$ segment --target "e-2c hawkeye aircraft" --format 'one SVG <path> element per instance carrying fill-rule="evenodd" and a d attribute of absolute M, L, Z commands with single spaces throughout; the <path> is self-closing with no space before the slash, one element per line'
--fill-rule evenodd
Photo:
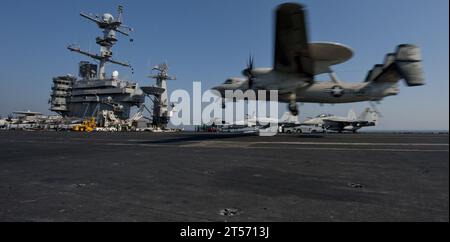
<path fill-rule="evenodd" d="M 246 78 L 229 78 L 222 85 L 212 88 L 219 91 L 222 98 L 222 108 L 225 108 L 225 97 L 225 90 L 240 90 L 244 92 L 248 90 L 278 90 L 278 101 L 288 103 L 289 111 L 295 116 L 299 114 L 297 102 L 322 103 L 344 103 L 368 101 L 380 101 L 385 97 L 399 94 L 398 81 L 404 79 L 408 86 L 417 86 L 425 84 L 422 71 L 420 49 L 412 44 L 400 44 L 394 53 L 387 54 L 383 64 L 377 64 L 368 73 L 364 83 L 349 83 L 339 80 L 330 67 L 344 62 L 352 58 L 353 52 L 349 47 L 338 43 L 320 42 L 310 43 L 308 39 L 305 15 L 305 9 L 302 5 L 295 3 L 286 3 L 278 6 L 275 16 L 275 37 L 274 60 L 273 68 L 254 68 L 254 62 L 251 56 L 248 62 L 247 68 L 241 72 Z M 315 80 L 314 76 L 328 72 L 331 80 L 320 82 Z M 232 101 L 237 101 L 234 97 Z"/>

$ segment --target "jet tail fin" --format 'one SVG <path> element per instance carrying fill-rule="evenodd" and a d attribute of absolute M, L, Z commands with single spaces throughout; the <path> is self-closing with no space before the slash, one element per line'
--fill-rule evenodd
<path fill-rule="evenodd" d="M 385 58 L 384 64 L 378 64 L 373 67 L 373 69 L 368 72 L 365 82 L 387 82 L 396 83 L 403 78 L 408 86 L 417 86 L 425 84 L 422 67 L 420 50 L 417 46 L 409 44 L 403 44 L 398 46 L 396 52 L 387 54 Z"/>
<path fill-rule="evenodd" d="M 347 118 L 350 120 L 356 120 L 356 114 L 353 109 L 350 109 L 348 112 Z"/>
<path fill-rule="evenodd" d="M 291 113 L 292 112 L 285 112 L 281 118 L 280 121 L 283 122 L 292 123 L 296 123 L 296 124 L 300 123 L 298 118 L 298 114 L 297 116 L 293 116 Z"/>
<path fill-rule="evenodd" d="M 379 116 L 377 111 L 371 109 L 371 108 L 367 108 L 359 115 L 358 120 L 361 121 L 366 121 L 370 123 L 372 123 L 376 125 L 378 121 Z"/>

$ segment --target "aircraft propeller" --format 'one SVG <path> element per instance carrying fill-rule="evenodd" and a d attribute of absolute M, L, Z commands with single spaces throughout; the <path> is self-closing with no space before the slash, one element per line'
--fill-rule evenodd
<path fill-rule="evenodd" d="M 242 74 L 248 78 L 248 81 L 249 89 L 252 89 L 254 83 L 255 75 L 253 74 L 254 62 L 254 58 L 251 54 L 247 63 L 247 68 L 242 71 Z"/>

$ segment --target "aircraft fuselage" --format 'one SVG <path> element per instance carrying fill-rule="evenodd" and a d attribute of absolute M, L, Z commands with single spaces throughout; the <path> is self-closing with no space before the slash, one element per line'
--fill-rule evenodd
<path fill-rule="evenodd" d="M 314 81 L 309 77 L 294 74 L 277 72 L 270 68 L 259 68 L 254 70 L 254 80 L 250 88 L 248 80 L 237 78 L 226 80 L 229 82 L 213 88 L 220 92 L 222 97 L 225 97 L 225 90 L 240 90 L 244 92 L 248 90 L 253 90 L 256 92 L 262 90 L 268 91 L 273 90 L 278 90 L 278 101 L 289 103 L 291 100 L 291 94 L 295 92 L 296 102 L 315 103 L 346 103 L 368 101 L 377 101 L 382 99 L 387 96 L 398 94 L 399 91 L 396 83 L 373 83 L 369 82 L 355 83 L 351 83 L 331 81 Z M 270 97 L 267 93 L 266 98 Z"/>

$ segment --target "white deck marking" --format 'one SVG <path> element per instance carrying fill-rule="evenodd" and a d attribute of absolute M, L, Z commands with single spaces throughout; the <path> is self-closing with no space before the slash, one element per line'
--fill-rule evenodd
<path fill-rule="evenodd" d="M 363 142 L 359 143 L 355 142 L 275 142 L 261 142 L 257 141 L 259 142 L 243 142 L 241 143 L 262 144 L 279 144 L 300 145 L 344 145 L 365 146 L 449 146 L 449 144 L 439 143 L 371 143 Z M 216 142 L 222 142 L 220 141 L 213 141 Z"/>
<path fill-rule="evenodd" d="M 120 146 L 129 146 L 152 147 L 177 147 L 190 148 L 188 147 L 197 148 L 220 148 L 227 149 L 231 148 L 248 149 L 274 149 L 315 150 L 338 151 L 373 151 L 396 152 L 449 152 L 449 149 L 411 149 L 381 148 L 374 148 L 360 147 L 356 148 L 336 147 L 299 147 L 293 145 L 312 145 L 321 146 L 325 145 L 338 146 L 346 145 L 351 146 L 394 146 L 411 147 L 428 146 L 426 147 L 435 146 L 449 146 L 449 144 L 441 143 L 371 143 L 363 142 L 365 143 L 347 142 L 343 143 L 339 142 L 271 142 L 258 141 L 256 142 L 234 141 L 218 141 L 214 140 L 206 141 L 190 141 L 182 142 L 164 143 L 164 139 L 158 142 L 145 144 L 132 142 L 126 143 L 114 142 L 102 143 L 98 143 L 95 145 Z M 66 140 L 64 141 L 50 141 L 46 140 L 44 141 L 22 140 L 8 140 L 11 142 L 36 143 L 43 143 L 62 144 L 73 143 Z M 265 146 L 269 144 L 282 144 L 275 146 Z M 78 144 L 87 144 L 80 140 Z M 253 146 L 255 145 L 266 145 L 264 146 Z"/>
<path fill-rule="evenodd" d="M 285 149 L 306 150 L 316 150 L 337 151 L 375 151 L 396 152 L 449 152 L 449 150 L 436 150 L 406 149 L 392 149 L 372 148 L 330 148 L 310 147 L 281 147 L 281 149 Z M 272 149 L 280 149 L 280 147 L 241 147 L 249 149 L 247 148 Z"/>
<path fill-rule="evenodd" d="M 246 142 L 238 141 L 240 142 L 226 141 L 193 141 L 188 144 L 180 145 L 180 147 L 191 147 L 214 148 L 230 148 L 253 149 L 285 149 L 308 150 L 347 151 L 375 151 L 398 152 L 449 152 L 449 149 L 406 149 L 384 148 L 368 148 L 362 147 L 358 148 L 328 147 L 304 147 L 292 146 L 295 145 L 314 145 L 318 146 L 323 145 L 328 145 L 337 146 L 341 145 L 358 146 L 397 146 L 408 147 L 415 146 L 413 147 L 422 146 L 448 146 L 448 144 L 424 143 L 350 143 L 328 142 Z M 284 146 L 251 146 L 254 145 L 259 145 L 261 144 L 284 144 Z"/>

